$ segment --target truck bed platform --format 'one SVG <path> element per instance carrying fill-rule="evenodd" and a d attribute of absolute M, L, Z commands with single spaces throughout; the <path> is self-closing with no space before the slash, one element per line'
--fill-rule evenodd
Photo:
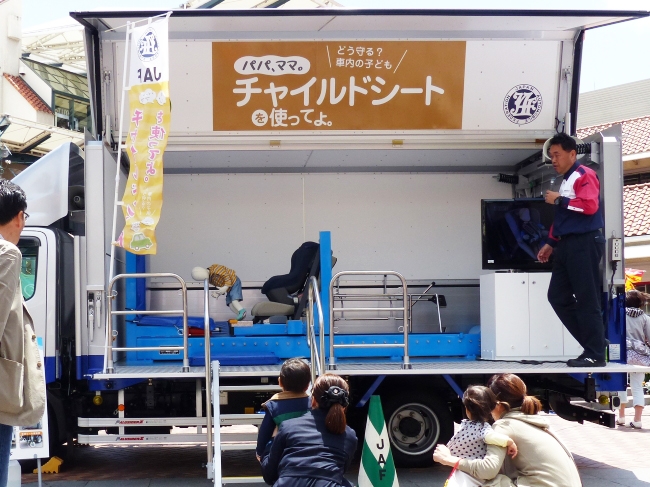
<path fill-rule="evenodd" d="M 611 373 L 650 372 L 650 367 L 645 367 L 611 362 L 605 367 L 572 368 L 563 363 L 552 362 L 536 364 L 504 361 L 469 360 L 444 361 L 412 362 L 412 369 L 402 369 L 401 363 L 370 362 L 358 363 L 340 362 L 334 372 L 342 376 L 359 375 L 396 375 L 491 374 L 508 372 L 522 374 Z M 190 372 L 182 372 L 180 364 L 171 365 L 167 364 L 143 366 L 123 365 L 115 363 L 115 373 L 93 373 L 92 380 L 126 379 L 187 378 L 205 378 L 205 367 L 190 367 Z M 278 376 L 281 365 L 246 365 L 244 366 L 221 366 L 220 377 L 253 377 Z"/>

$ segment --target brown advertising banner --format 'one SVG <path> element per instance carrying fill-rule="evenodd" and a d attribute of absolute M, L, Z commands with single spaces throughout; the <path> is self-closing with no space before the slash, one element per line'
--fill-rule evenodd
<path fill-rule="evenodd" d="M 212 55 L 213 89 L 213 131 L 368 130 L 408 130 L 461 129 L 462 121 L 465 62 L 465 41 L 315 41 L 311 42 L 214 42 Z"/>

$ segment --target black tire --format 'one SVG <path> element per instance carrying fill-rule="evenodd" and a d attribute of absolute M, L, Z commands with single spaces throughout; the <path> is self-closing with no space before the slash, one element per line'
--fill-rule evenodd
<path fill-rule="evenodd" d="M 354 461 L 360 461 L 363 448 L 368 410 L 367 405 L 365 408 L 361 408 L 361 412 L 352 408 L 348 408 L 346 417 L 347 421 L 347 425 L 355 431 L 358 440 L 357 447 L 354 458 Z"/>
<path fill-rule="evenodd" d="M 428 394 L 416 393 L 404 393 L 386 402 L 384 409 L 384 414 L 391 444 L 391 450 L 397 467 L 427 467 L 433 464 L 432 455 L 437 443 L 445 443 L 452 437 L 454 429 L 452 417 L 447 405 Z"/>
<path fill-rule="evenodd" d="M 19 460 L 19 463 L 21 467 L 21 473 L 24 474 L 29 474 L 33 473 L 33 470 L 37 468 L 37 461 L 34 459 L 28 459 L 24 460 Z"/>

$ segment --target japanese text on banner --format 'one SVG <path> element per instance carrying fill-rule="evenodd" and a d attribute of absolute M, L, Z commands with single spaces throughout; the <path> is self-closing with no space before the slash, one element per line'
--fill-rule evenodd
<path fill-rule="evenodd" d="M 213 130 L 218 131 L 356 130 L 435 129 L 461 129 L 462 123 L 466 42 L 450 41 L 316 41 L 312 42 L 213 42 Z"/>
<path fill-rule="evenodd" d="M 160 218 L 163 200 L 163 155 L 167 144 L 170 127 L 170 111 L 168 63 L 168 20 L 164 19 L 132 30 L 131 50 L 129 105 L 129 130 L 126 143 L 126 151 L 130 160 L 130 169 L 123 198 L 123 211 L 125 219 L 125 227 L 118 239 L 118 245 L 135 254 L 155 254 L 157 249 L 155 230 Z"/>

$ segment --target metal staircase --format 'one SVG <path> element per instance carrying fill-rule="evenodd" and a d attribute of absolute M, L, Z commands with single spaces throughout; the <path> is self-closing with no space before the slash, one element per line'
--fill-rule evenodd
<path fill-rule="evenodd" d="M 323 313 L 316 277 L 310 277 L 307 288 L 308 295 L 307 320 L 307 337 L 309 341 L 310 357 L 310 366 L 312 374 L 312 383 L 325 369 L 325 339 Z M 214 435 L 208 430 L 208 479 L 212 479 L 215 485 L 264 483 L 262 476 L 250 477 L 222 477 L 221 452 L 227 450 L 234 450 L 255 449 L 257 434 L 251 445 L 243 439 L 232 441 L 230 437 L 223 434 L 219 428 L 215 428 Z M 214 424 L 223 424 L 224 420 L 230 423 L 233 415 L 221 415 L 219 404 L 219 391 L 264 390 L 259 386 L 229 386 L 225 388 L 220 385 L 220 366 L 218 361 L 211 361 L 211 368 L 212 397 Z M 263 419 L 263 415 L 234 415 L 245 417 L 241 421 L 250 420 L 251 416 L 255 416 L 256 424 L 260 424 Z M 207 283 L 206 279 L 205 284 L 205 294 L 206 324 L 208 319 L 207 308 L 208 304 Z M 249 421 L 241 424 L 254 424 Z M 206 349 L 206 356 L 210 350 Z M 316 330 L 318 328 L 318 340 Z"/>
<path fill-rule="evenodd" d="M 104 370 L 92 378 L 102 380 L 126 380 L 130 379 L 149 380 L 170 378 L 195 380 L 196 412 L 195 417 L 130 417 L 126 403 L 126 388 L 117 389 L 117 406 L 112 417 L 78 417 L 78 427 L 93 430 L 107 430 L 107 434 L 78 434 L 79 444 L 103 444 L 107 443 L 136 444 L 188 444 L 207 445 L 207 478 L 213 480 L 215 485 L 264 483 L 262 477 L 222 477 L 221 451 L 255 450 L 257 441 L 257 432 L 229 432 L 221 427 L 248 425 L 259 426 L 264 418 L 262 414 L 221 414 L 220 401 L 221 394 L 248 392 L 272 393 L 281 391 L 278 385 L 258 384 L 241 385 L 221 384 L 221 378 L 267 377 L 279 373 L 279 366 L 220 366 L 219 361 L 211 361 L 210 332 L 204 333 L 205 367 L 190 367 L 188 362 L 187 289 L 182 277 L 172 274 L 142 274 L 120 274 L 112 279 L 109 286 L 108 323 L 107 343 Z M 135 314 L 132 310 L 115 310 L 116 294 L 112 289 L 117 281 L 129 278 L 146 278 L 167 277 L 179 281 L 183 302 L 182 309 L 169 311 L 138 311 L 139 314 L 181 314 L 183 318 L 183 347 L 135 347 L 113 346 L 113 340 L 117 335 L 113 322 L 113 318 Z M 308 283 L 308 305 L 306 309 L 307 337 L 309 344 L 312 381 L 325 371 L 325 341 L 324 318 L 317 280 L 312 277 Z M 182 366 L 175 365 L 151 367 L 147 366 L 120 366 L 114 362 L 114 352 L 136 352 L 153 348 L 160 350 L 176 350 L 182 360 Z M 192 279 L 204 282 L 204 329 L 209 331 L 209 286 L 207 270 L 194 269 Z M 148 427 L 155 431 L 156 427 L 170 428 L 170 433 L 146 433 Z M 184 432 L 171 432 L 172 428 L 187 428 Z M 205 389 L 205 411 L 203 395 Z"/>

